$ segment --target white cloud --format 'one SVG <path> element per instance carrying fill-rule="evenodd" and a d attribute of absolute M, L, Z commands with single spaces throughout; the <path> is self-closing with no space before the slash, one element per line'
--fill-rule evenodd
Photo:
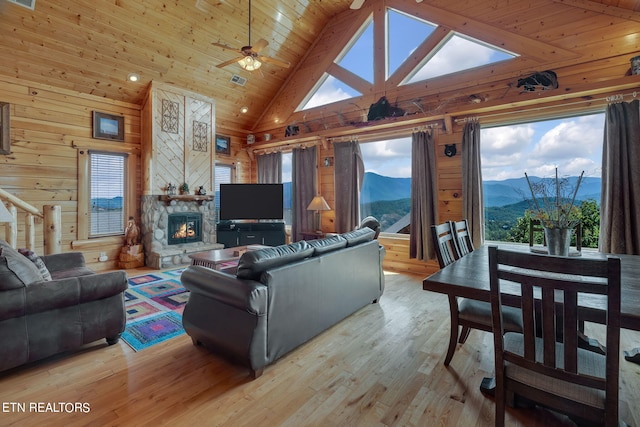
<path fill-rule="evenodd" d="M 505 127 L 490 128 L 481 130 L 481 141 L 483 154 L 498 155 L 521 153 L 529 147 L 533 142 L 533 137 L 535 132 L 531 124 L 524 124 Z"/>
<path fill-rule="evenodd" d="M 366 143 L 360 145 L 366 171 L 376 173 L 380 175 L 392 177 L 410 177 L 411 173 L 411 137 L 406 137 L 394 140 L 388 140 Z"/>
<path fill-rule="evenodd" d="M 530 176 L 549 177 L 555 175 L 556 167 L 560 176 L 578 176 L 584 170 L 586 176 L 601 176 L 601 158 L 604 118 L 603 114 L 532 123 L 525 125 L 499 127 L 481 130 L 483 180 L 498 180 L 522 177 L 526 171 Z"/>
<path fill-rule="evenodd" d="M 304 107 L 304 109 L 308 109 L 347 99 L 354 97 L 341 88 L 336 86 L 338 82 L 333 76 L 329 76 L 310 99 Z"/>
<path fill-rule="evenodd" d="M 601 163 L 593 159 L 600 159 L 602 149 L 603 137 L 603 115 L 597 116 L 587 116 L 564 121 L 545 133 L 532 150 L 531 155 L 542 160 L 548 165 L 557 165 L 560 170 L 562 166 L 562 174 L 571 175 L 579 175 L 584 169 L 586 175 L 601 175 Z"/>

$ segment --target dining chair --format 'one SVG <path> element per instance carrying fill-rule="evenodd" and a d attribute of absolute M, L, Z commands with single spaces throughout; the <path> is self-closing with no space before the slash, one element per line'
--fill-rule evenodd
<path fill-rule="evenodd" d="M 471 329 L 476 329 L 488 332 L 492 331 L 491 307 L 489 303 L 481 301 L 448 295 L 451 321 L 450 340 L 444 363 L 445 367 L 449 365 L 455 352 L 457 343 L 464 344 L 468 337 Z M 440 269 L 454 262 L 461 257 L 456 245 L 451 221 L 436 225 L 432 225 L 432 234 Z M 522 331 L 521 316 L 519 310 L 511 307 L 506 307 L 504 311 L 505 322 L 509 331 Z"/>
<path fill-rule="evenodd" d="M 431 226 L 433 241 L 436 248 L 436 255 L 441 269 L 442 268 L 459 259 L 459 254 L 452 230 L 450 222 L 445 222 L 441 224 Z"/>
<path fill-rule="evenodd" d="M 459 255 L 462 256 L 466 255 L 474 250 L 474 246 L 469 233 L 468 221 L 465 219 L 460 221 L 451 221 L 451 225 L 455 239 Z"/>
<path fill-rule="evenodd" d="M 492 245 L 489 250 L 490 293 L 494 330 L 506 333 L 494 333 L 495 367 L 495 426 L 503 426 L 505 422 L 505 404 L 514 405 L 517 397 L 568 415 L 574 422 L 618 427 L 620 316 L 620 258 L 594 259 L 551 256 L 502 250 Z M 607 298 L 606 328 L 606 355 L 578 348 L 578 298 L 585 300 L 592 298 Z M 508 294 L 519 294 L 524 326 L 522 333 L 509 333 L 500 314 L 507 290 L 503 287 L 509 287 Z M 555 319 L 563 320 L 563 341 L 557 340 Z M 535 316 L 542 317 L 542 337 L 536 336 Z"/>

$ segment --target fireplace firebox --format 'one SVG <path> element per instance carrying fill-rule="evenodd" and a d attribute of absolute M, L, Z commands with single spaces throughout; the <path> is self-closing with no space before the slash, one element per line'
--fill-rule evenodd
<path fill-rule="evenodd" d="M 174 213 L 169 215 L 168 220 L 168 235 L 167 244 L 170 245 L 198 242 L 202 241 L 202 213 L 188 212 L 186 213 Z"/>

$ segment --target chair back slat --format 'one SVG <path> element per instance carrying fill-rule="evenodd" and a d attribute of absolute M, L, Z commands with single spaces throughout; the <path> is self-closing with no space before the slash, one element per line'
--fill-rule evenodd
<path fill-rule="evenodd" d="M 436 253 L 440 267 L 442 268 L 456 261 L 460 257 L 455 242 L 450 222 L 446 222 L 441 224 L 431 226 L 433 242 L 436 248 Z"/>

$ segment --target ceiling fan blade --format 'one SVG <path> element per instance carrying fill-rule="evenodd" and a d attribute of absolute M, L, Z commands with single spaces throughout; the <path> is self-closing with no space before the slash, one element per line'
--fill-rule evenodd
<path fill-rule="evenodd" d="M 257 53 L 268 45 L 268 41 L 267 41 L 264 39 L 260 39 L 257 43 L 252 46 L 252 50 Z"/>
<path fill-rule="evenodd" d="M 217 68 L 222 68 L 228 65 L 235 63 L 244 58 L 244 56 L 240 56 L 235 58 L 216 65 Z"/>
<path fill-rule="evenodd" d="M 261 55 L 258 59 L 264 62 L 285 68 L 289 68 L 290 67 L 290 63 L 285 61 L 278 60 L 273 58 L 262 56 Z"/>
<path fill-rule="evenodd" d="M 231 50 L 237 52 L 241 51 L 240 50 L 236 48 L 231 47 L 226 45 L 214 42 L 210 43 L 214 46 L 227 50 Z"/>
<path fill-rule="evenodd" d="M 360 9 L 364 3 L 364 0 L 353 0 L 352 4 L 350 5 L 350 9 Z"/>

